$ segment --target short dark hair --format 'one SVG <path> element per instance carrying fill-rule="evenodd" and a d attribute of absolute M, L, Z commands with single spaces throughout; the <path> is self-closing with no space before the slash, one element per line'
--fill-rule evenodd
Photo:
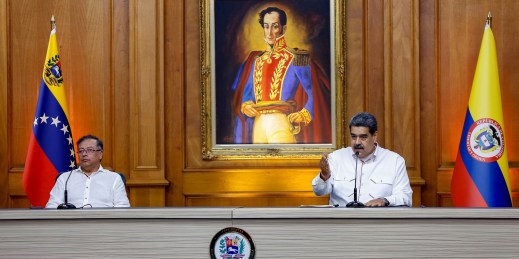
<path fill-rule="evenodd" d="M 266 9 L 262 10 L 259 14 L 259 22 L 262 27 L 263 27 L 264 20 L 264 16 L 269 13 L 273 12 L 277 12 L 279 14 L 280 18 L 281 25 L 284 26 L 287 24 L 287 17 L 286 13 L 282 9 L 275 7 L 267 7 Z"/>
<path fill-rule="evenodd" d="M 103 150 L 103 142 L 96 136 L 92 135 L 88 134 L 90 135 L 86 135 L 80 138 L 76 143 L 77 146 L 84 141 L 89 139 L 93 139 L 96 140 L 97 144 L 97 147 L 101 150 Z"/>
<path fill-rule="evenodd" d="M 378 129 L 376 117 L 370 113 L 366 112 L 360 112 L 353 116 L 351 120 L 350 119 L 349 128 L 351 132 L 351 127 L 367 127 L 372 135 L 376 133 Z"/>

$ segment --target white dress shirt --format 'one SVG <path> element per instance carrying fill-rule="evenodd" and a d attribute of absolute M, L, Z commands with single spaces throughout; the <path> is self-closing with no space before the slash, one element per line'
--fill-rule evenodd
<path fill-rule="evenodd" d="M 377 145 L 373 154 L 363 159 L 359 157 L 357 168 L 357 186 L 358 200 L 363 203 L 379 198 L 386 198 L 389 202 L 391 206 L 412 206 L 412 193 L 404 159 L 396 153 L 381 147 Z M 355 183 L 355 156 L 351 147 L 347 147 L 335 151 L 329 154 L 328 158 L 331 174 L 330 178 L 326 181 L 322 180 L 319 173 L 313 180 L 312 185 L 314 193 L 319 196 L 330 194 L 329 204 L 343 206 L 354 199 L 353 191 Z"/>
<path fill-rule="evenodd" d="M 101 165 L 99 170 L 87 176 L 80 168 L 61 174 L 57 180 L 50 194 L 50 198 L 45 208 L 57 208 L 59 204 L 65 203 L 64 199 L 65 183 L 70 174 L 67 185 L 67 193 L 68 203 L 74 204 L 77 208 L 85 206 L 85 208 L 90 207 L 130 207 L 129 201 L 126 192 L 125 186 L 119 174 L 105 169 Z"/>

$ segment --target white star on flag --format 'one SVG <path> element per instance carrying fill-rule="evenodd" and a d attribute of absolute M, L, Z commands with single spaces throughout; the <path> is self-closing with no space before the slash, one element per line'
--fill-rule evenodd
<path fill-rule="evenodd" d="M 73 157 L 74 157 L 74 150 L 72 149 L 70 149 L 70 156 Z"/>
<path fill-rule="evenodd" d="M 71 168 L 75 168 L 75 162 L 74 161 L 70 161 L 70 163 L 69 167 Z"/>
<path fill-rule="evenodd" d="M 72 140 L 73 140 L 70 134 L 68 138 L 67 138 L 69 146 L 70 145 L 72 145 Z"/>
<path fill-rule="evenodd" d="M 56 118 L 52 118 L 52 122 L 51 125 L 56 125 L 54 126 L 58 127 L 58 124 L 62 122 L 60 121 L 59 121 L 58 117 L 60 116 L 56 116 Z"/>
<path fill-rule="evenodd" d="M 37 123 L 38 118 L 35 118 L 34 123 L 33 122 L 34 126 L 38 125 L 38 121 Z"/>
<path fill-rule="evenodd" d="M 44 113 L 42 117 L 39 118 L 41 119 L 40 123 L 47 123 L 47 119 L 50 117 L 47 117 L 45 113 Z"/>
<path fill-rule="evenodd" d="M 67 125 L 63 125 L 63 127 L 59 130 L 63 131 L 64 135 L 68 132 L 69 132 L 68 127 Z"/>

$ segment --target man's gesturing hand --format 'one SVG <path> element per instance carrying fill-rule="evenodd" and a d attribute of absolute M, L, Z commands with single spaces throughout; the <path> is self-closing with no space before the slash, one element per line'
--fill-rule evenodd
<path fill-rule="evenodd" d="M 328 154 L 324 153 L 326 154 L 323 154 L 321 159 L 320 162 L 320 168 L 321 170 L 320 177 L 325 181 L 329 179 L 331 174 L 329 166 L 328 158 Z"/>

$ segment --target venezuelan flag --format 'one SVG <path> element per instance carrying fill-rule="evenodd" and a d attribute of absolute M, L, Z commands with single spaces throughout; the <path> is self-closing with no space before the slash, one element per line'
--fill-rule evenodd
<path fill-rule="evenodd" d="M 451 193 L 454 206 L 465 207 L 511 207 L 512 203 L 507 152 L 505 142 L 505 135 L 496 50 L 494 37 L 488 21 L 484 32 L 466 115 L 451 183 Z"/>
<path fill-rule="evenodd" d="M 76 160 L 74 146 L 70 124 L 68 120 L 69 116 L 67 106 L 56 36 L 56 29 L 54 25 L 50 36 L 43 72 L 35 115 L 32 127 L 32 133 L 30 137 L 23 178 L 24 189 L 31 204 L 36 207 L 44 207 L 49 198 L 51 190 L 58 174 L 76 168 Z"/>

